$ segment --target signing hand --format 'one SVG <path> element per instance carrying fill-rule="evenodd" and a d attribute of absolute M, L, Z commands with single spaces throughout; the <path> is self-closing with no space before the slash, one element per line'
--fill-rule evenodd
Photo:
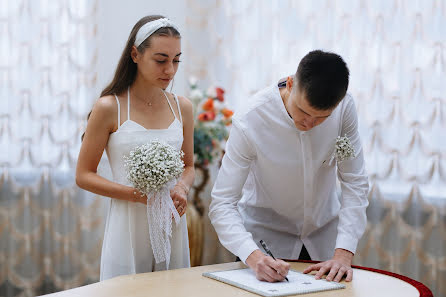
<path fill-rule="evenodd" d="M 284 261 L 279 259 L 275 260 L 271 257 L 264 254 L 259 250 L 256 250 L 250 254 L 246 260 L 246 264 L 255 272 L 257 279 L 261 281 L 274 282 L 279 282 L 284 280 L 289 271 L 290 265 Z"/>
<path fill-rule="evenodd" d="M 325 279 L 328 281 L 332 281 L 339 282 L 346 273 L 346 281 L 351 281 L 353 277 L 353 271 L 351 265 L 353 257 L 353 253 L 343 249 L 336 249 L 333 258 L 330 260 L 309 266 L 302 273 L 308 273 L 312 271 L 318 271 L 315 276 L 315 279 L 320 279 L 323 275 L 328 273 Z"/>
<path fill-rule="evenodd" d="M 186 212 L 187 206 L 187 191 L 184 185 L 180 182 L 175 185 L 175 186 L 170 192 L 171 197 L 173 201 L 174 205 L 178 212 L 180 217 Z"/>

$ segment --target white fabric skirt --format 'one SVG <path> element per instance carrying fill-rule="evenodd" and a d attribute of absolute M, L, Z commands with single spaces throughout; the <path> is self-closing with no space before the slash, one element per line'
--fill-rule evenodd
<path fill-rule="evenodd" d="M 123 275 L 166 270 L 166 262 L 156 263 L 153 254 L 150 242 L 146 209 L 146 205 L 115 199 L 111 199 L 106 222 L 101 258 L 100 277 L 100 281 Z M 180 222 L 177 226 L 173 221 L 172 229 L 171 248 L 171 255 L 169 269 L 185 268 L 190 267 L 190 260 L 188 238 L 186 215 L 184 215 L 180 218 Z"/>

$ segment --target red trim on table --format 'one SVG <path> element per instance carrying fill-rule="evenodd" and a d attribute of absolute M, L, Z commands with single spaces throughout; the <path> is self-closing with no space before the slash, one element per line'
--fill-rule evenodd
<path fill-rule="evenodd" d="M 404 281 L 410 284 L 416 288 L 419 292 L 420 293 L 420 297 L 433 297 L 433 295 L 430 289 L 422 283 L 405 276 L 395 273 L 383 270 L 376 269 L 374 268 L 352 265 L 352 269 L 353 268 L 370 271 L 394 277 Z M 284 258 L 284 261 L 294 262 L 311 263 L 319 263 L 322 261 L 302 260 L 285 260 Z"/>

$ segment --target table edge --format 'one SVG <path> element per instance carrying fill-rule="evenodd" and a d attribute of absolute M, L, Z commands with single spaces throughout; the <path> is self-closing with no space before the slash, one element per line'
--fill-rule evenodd
<path fill-rule="evenodd" d="M 408 283 L 417 289 L 420 295 L 420 297 L 433 297 L 432 291 L 425 285 L 422 283 L 418 281 L 412 279 L 406 276 L 402 275 L 396 273 L 378 269 L 375 268 L 352 265 L 352 268 L 364 270 L 378 273 L 394 277 L 399 279 L 407 283 Z M 320 263 L 321 261 L 306 260 L 284 259 L 282 260 L 290 262 L 313 263 Z"/>

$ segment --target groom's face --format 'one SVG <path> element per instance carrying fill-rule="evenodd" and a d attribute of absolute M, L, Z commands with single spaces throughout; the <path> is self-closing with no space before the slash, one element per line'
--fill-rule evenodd
<path fill-rule="evenodd" d="M 304 131 L 308 131 L 324 122 L 331 114 L 334 108 L 327 110 L 320 110 L 316 109 L 310 105 L 304 93 L 299 90 L 297 83 L 293 83 L 293 78 L 289 77 L 287 81 L 287 88 L 289 92 L 289 97 L 287 101 L 287 110 L 292 118 L 297 129 Z"/>

